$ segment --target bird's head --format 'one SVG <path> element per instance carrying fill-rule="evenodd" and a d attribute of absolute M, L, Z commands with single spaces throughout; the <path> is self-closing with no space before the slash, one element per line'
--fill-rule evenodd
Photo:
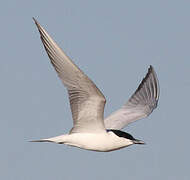
<path fill-rule="evenodd" d="M 116 135 L 120 137 L 125 138 L 130 141 L 130 144 L 145 144 L 145 142 L 141 140 L 135 139 L 131 134 L 118 130 L 109 129 L 108 131 L 107 129 L 108 132 L 111 131 Z"/>

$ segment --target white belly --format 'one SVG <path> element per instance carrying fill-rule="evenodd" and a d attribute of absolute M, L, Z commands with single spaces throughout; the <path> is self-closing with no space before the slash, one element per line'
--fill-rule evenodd
<path fill-rule="evenodd" d="M 130 140 L 116 136 L 114 133 L 110 132 L 106 133 L 101 133 L 97 134 L 87 133 L 76 133 L 65 135 L 64 136 L 64 142 L 61 143 L 63 143 L 71 146 L 75 146 L 81 148 L 89 150 L 98 151 L 102 151 L 106 152 L 107 151 L 111 151 L 119 149 L 133 144 Z"/>

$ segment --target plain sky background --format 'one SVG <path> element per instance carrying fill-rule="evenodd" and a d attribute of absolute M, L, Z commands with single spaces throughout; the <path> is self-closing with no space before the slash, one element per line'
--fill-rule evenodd
<path fill-rule="evenodd" d="M 190 135 L 189 131 L 190 123 L 189 115 L 190 111 L 190 20 L 190 0 L 162 0 L 158 1 L 148 0 L 139 1 L 119 0 L 101 0 L 91 1 L 80 0 L 44 1 L 8 0 L 1 2 L 0 11 L 0 20 L 1 24 L 0 33 L 0 117 L 1 121 L 0 126 L 0 179 L 13 180 L 32 180 L 36 179 L 47 180 L 69 180 L 126 179 L 135 180 L 139 179 L 154 180 L 166 179 L 171 180 L 189 180 L 190 176 L 189 166 L 190 154 Z M 104 153 L 93 152 L 67 146 L 48 143 L 29 143 L 28 140 L 49 137 L 67 133 L 72 126 L 72 119 L 69 106 L 67 92 L 52 67 L 40 40 L 38 31 L 31 17 L 35 17 L 56 41 L 73 60 L 97 85 L 107 98 L 107 102 L 105 110 L 105 117 L 125 103 L 135 90 L 147 72 L 149 65 L 153 65 L 157 73 L 160 84 L 161 92 L 158 107 L 148 118 L 129 125 L 125 130 L 135 137 L 143 140 L 148 144 L 144 145 L 134 145 L 114 152 Z"/>

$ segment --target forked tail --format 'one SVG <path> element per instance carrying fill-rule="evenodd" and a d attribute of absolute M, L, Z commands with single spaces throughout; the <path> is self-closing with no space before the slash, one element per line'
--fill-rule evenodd
<path fill-rule="evenodd" d="M 54 142 L 48 139 L 41 139 L 39 140 L 32 140 L 28 142 Z"/>
<path fill-rule="evenodd" d="M 58 136 L 50 138 L 44 139 L 34 140 L 28 141 L 31 142 L 50 142 L 60 144 L 64 144 L 66 141 L 65 142 L 67 135 L 60 135 L 62 136 Z"/>

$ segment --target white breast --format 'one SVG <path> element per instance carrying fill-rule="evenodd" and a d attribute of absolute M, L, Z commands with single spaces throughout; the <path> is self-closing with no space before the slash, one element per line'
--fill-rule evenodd
<path fill-rule="evenodd" d="M 113 132 L 106 132 L 104 133 L 100 133 L 96 134 L 92 133 L 76 133 L 65 135 L 63 143 L 71 146 L 75 146 L 84 149 L 96 151 L 102 151 L 106 152 L 107 151 L 111 151 L 125 147 L 133 144 L 132 141 L 125 138 L 120 137 L 116 136 Z"/>

